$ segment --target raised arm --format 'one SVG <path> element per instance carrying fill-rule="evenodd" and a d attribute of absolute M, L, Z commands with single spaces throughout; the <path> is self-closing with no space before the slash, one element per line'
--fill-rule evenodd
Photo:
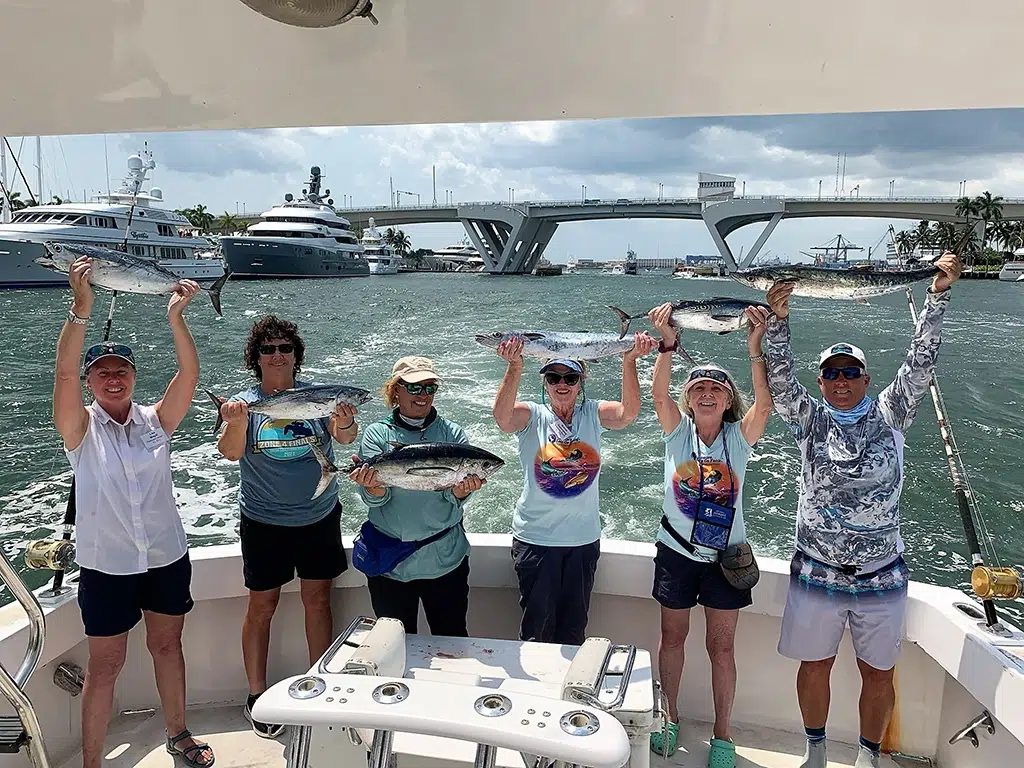
<path fill-rule="evenodd" d="M 163 397 L 155 406 L 155 411 L 165 432 L 169 435 L 173 433 L 184 418 L 190 406 L 198 383 L 200 366 L 197 350 L 193 337 L 184 319 L 184 310 L 193 298 L 200 290 L 199 284 L 191 280 L 182 280 L 176 292 L 172 294 L 168 304 L 168 320 L 171 327 L 178 367 L 167 388 Z"/>
<path fill-rule="evenodd" d="M 670 383 L 674 350 L 678 337 L 677 331 L 669 325 L 672 308 L 669 302 L 649 311 L 648 317 L 653 327 L 659 332 L 662 348 L 668 348 L 664 353 L 659 350 L 654 367 L 652 389 L 652 395 L 656 414 L 664 434 L 668 435 L 675 431 L 681 420 L 679 407 L 670 395 Z"/>
<path fill-rule="evenodd" d="M 513 433 L 522 430 L 529 424 L 531 413 L 528 405 L 516 400 L 524 365 L 522 354 L 523 341 L 517 338 L 501 342 L 497 349 L 497 354 L 508 363 L 506 371 L 497 391 L 492 409 L 492 414 L 500 430 L 505 433 Z"/>
<path fill-rule="evenodd" d="M 933 374 L 941 341 L 941 328 L 944 315 L 950 301 L 950 287 L 960 276 L 960 261 L 954 254 L 946 254 L 934 264 L 944 272 L 935 277 L 926 297 L 905 359 L 897 372 L 894 381 L 879 394 L 878 402 L 886 421 L 894 428 L 904 432 L 910 427 L 916 415 L 917 409 L 928 390 Z"/>
<path fill-rule="evenodd" d="M 762 351 L 762 342 L 766 329 L 770 311 L 760 307 L 751 307 L 746 310 L 749 323 L 748 328 L 748 352 L 751 362 L 751 371 L 754 393 L 754 402 L 752 407 L 745 415 L 740 425 L 741 432 L 748 445 L 753 446 L 760 439 L 764 432 L 773 407 L 773 401 L 768 382 L 766 360 Z"/>
<path fill-rule="evenodd" d="M 622 366 L 622 377 L 620 401 L 601 400 L 598 407 L 598 415 L 601 425 L 607 429 L 619 430 L 628 427 L 638 416 L 640 408 L 640 394 L 636 362 L 639 357 L 649 353 L 657 346 L 657 342 L 646 332 L 636 332 L 633 347 L 624 354 Z"/>
<path fill-rule="evenodd" d="M 788 300 L 793 288 L 792 283 L 777 283 L 768 291 L 767 300 L 775 316 L 768 320 L 766 336 L 767 340 L 767 376 L 770 393 L 776 410 L 787 424 L 797 440 L 802 440 L 810 426 L 817 404 L 804 386 L 800 384 L 795 373 L 795 363 L 792 355 L 790 327 L 788 322 L 789 310 Z"/>
<path fill-rule="evenodd" d="M 71 322 L 70 318 L 64 322 L 57 345 L 53 399 L 53 418 L 55 426 L 68 450 L 76 450 L 81 443 L 87 431 L 89 417 L 84 405 L 79 372 L 85 336 L 86 325 Z M 94 297 L 90 283 L 91 269 L 89 258 L 82 257 L 72 263 L 69 273 L 69 281 L 74 294 L 70 313 L 81 319 L 88 319 L 91 313 Z"/>

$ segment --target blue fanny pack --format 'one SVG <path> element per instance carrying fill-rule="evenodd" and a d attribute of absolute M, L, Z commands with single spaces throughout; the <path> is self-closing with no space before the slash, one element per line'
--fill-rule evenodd
<path fill-rule="evenodd" d="M 369 577 L 379 576 L 393 571 L 398 565 L 424 546 L 440 539 L 446 535 L 454 528 L 462 525 L 462 521 L 438 532 L 425 539 L 417 541 L 403 541 L 378 530 L 368 519 L 363 524 L 353 543 L 352 562 L 355 568 Z"/>

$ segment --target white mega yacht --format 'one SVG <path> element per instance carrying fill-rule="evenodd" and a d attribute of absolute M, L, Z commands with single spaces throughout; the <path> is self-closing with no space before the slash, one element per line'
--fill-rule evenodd
<path fill-rule="evenodd" d="M 1005 263 L 1002 267 L 998 276 L 999 280 L 1005 281 L 1016 282 L 1024 280 L 1024 248 L 1016 250 L 1013 255 L 1013 260 Z"/>
<path fill-rule="evenodd" d="M 155 261 L 181 277 L 203 282 L 215 281 L 224 274 L 224 261 L 206 239 L 186 234 L 191 225 L 184 215 L 157 206 L 164 201 L 162 190 L 156 186 L 144 191 L 148 173 L 157 166 L 148 148 L 128 158 L 128 172 L 117 190 L 96 196 L 96 202 L 86 203 L 72 202 L 31 206 L 13 212 L 11 223 L 0 224 L 0 288 L 67 286 L 67 276 L 37 265 L 33 260 L 45 254 L 44 241 L 78 243 L 123 249 L 127 239 L 127 251 L 134 256 Z"/>
<path fill-rule="evenodd" d="M 973 18 L 976 34 L 962 35 L 964 4 L 950 0 L 903 0 L 897 14 L 882 2 L 832 4 L 785 0 L 768 4 L 665 0 L 519 0 L 515 3 L 391 0 L 308 0 L 303 4 L 255 0 L 150 2 L 128 11 L 118 0 L 87 0 L 72 4 L 5 3 L 5 50 L 10 61 L 34 62 L 0 81 L 0 103 L 18 105 L 3 117 L 17 135 L 121 131 L 352 125 L 594 119 L 668 115 L 777 114 L 1015 106 L 1024 105 L 1024 80 L 1016 76 L 1023 6 Z M 375 768 L 631 768 L 706 767 L 713 709 L 702 612 L 694 610 L 680 697 L 680 750 L 669 760 L 650 756 L 649 733 L 663 724 L 664 700 L 657 673 L 659 607 L 651 597 L 653 543 L 604 539 L 585 643 L 577 647 L 518 641 L 518 594 L 507 533 L 473 533 L 468 639 L 432 637 L 420 616 L 421 633 L 405 635 L 391 620 L 373 621 L 363 576 L 350 567 L 331 591 L 337 640 L 312 666 L 307 656 L 298 583 L 285 586 L 272 630 L 268 672 L 274 684 L 255 705 L 255 718 L 288 726 L 277 740 L 256 737 L 241 713 L 247 689 L 238 642 L 247 599 L 238 542 L 192 549 L 194 607 L 185 620 L 188 726 L 216 751 L 216 765 L 257 768 L 351 766 Z M 972 592 L 912 581 L 896 683 L 896 710 L 883 744 L 888 768 L 1013 768 L 1024 765 L 1024 632 L 995 616 L 987 579 L 978 579 Z M 7 557 L 27 544 L 9 539 L 0 553 L 0 574 L 17 601 L 0 608 L 0 691 L 9 704 L 0 710 L 0 768 L 80 767 L 82 671 L 88 659 L 72 572 L 60 590 L 28 588 Z M 759 556 L 761 575 L 752 606 L 741 611 L 735 647 L 739 681 L 732 715 L 737 768 L 798 768 L 806 741 L 794 690 L 797 666 L 775 650 L 790 576 L 788 561 Z M 104 765 L 171 768 L 159 702 L 142 623 L 130 633 L 127 659 L 115 691 Z M 852 767 L 858 734 L 859 676 L 848 633 L 832 671 L 828 768 Z M 60 568 L 70 554 L 58 541 L 29 547 L 29 568 Z M 948 67 L 948 52 L 933 41 L 954 35 L 964 60 L 986 60 L 990 76 L 979 80 L 973 68 Z M 820 46 L 805 33 L 814 28 L 874 29 L 884 13 L 890 35 L 835 35 Z M 152 30 L 218 56 L 170 56 L 149 34 Z M 999 568 L 994 595 L 1009 598 L 1021 595 L 1020 576 Z M 343 86 L 353 83 L 386 99 L 345 99 Z M 916 82 L 897 95 L 876 85 L 896 76 Z M 691 62 L 716 63 L 690 72 L 678 67 L 680 49 Z M 430 34 L 441 31 L 460 46 L 432 46 Z M 644 61 L 643 77 L 622 60 Z M 269 53 L 295 66 L 268 66 Z M 41 569 L 29 579 L 38 585 L 49 575 Z"/>
<path fill-rule="evenodd" d="M 456 271 L 465 272 L 481 272 L 484 267 L 484 260 L 475 247 L 470 243 L 467 237 L 460 242 L 433 251 L 434 258 L 453 265 Z"/>
<path fill-rule="evenodd" d="M 385 243 L 376 227 L 374 217 L 369 217 L 368 225 L 359 241 L 363 247 L 365 258 L 369 266 L 370 273 L 374 275 L 390 275 L 397 274 L 402 258 L 395 253 L 391 246 Z"/>

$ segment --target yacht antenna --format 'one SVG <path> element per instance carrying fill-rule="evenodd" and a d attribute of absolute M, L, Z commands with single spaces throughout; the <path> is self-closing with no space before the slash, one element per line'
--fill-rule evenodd
<path fill-rule="evenodd" d="M 3 140 L 11 156 L 16 168 L 24 183 L 29 196 L 30 205 L 38 205 L 39 203 L 32 193 L 31 188 L 26 178 L 18 160 L 18 158 L 6 137 L 4 137 Z"/>

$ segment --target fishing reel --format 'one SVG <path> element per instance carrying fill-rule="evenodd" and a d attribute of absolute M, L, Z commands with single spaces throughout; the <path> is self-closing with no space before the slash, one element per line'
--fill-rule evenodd
<path fill-rule="evenodd" d="M 73 561 L 75 553 L 75 547 L 73 542 L 69 540 L 53 539 L 41 539 L 29 543 L 24 554 L 25 567 L 32 570 L 47 569 L 57 571 L 64 571 Z"/>
<path fill-rule="evenodd" d="M 980 565 L 973 568 L 971 575 L 971 585 L 976 596 L 982 600 L 999 599 L 1016 599 L 1024 595 L 1024 581 L 1016 569 L 1009 567 L 992 567 Z"/>

